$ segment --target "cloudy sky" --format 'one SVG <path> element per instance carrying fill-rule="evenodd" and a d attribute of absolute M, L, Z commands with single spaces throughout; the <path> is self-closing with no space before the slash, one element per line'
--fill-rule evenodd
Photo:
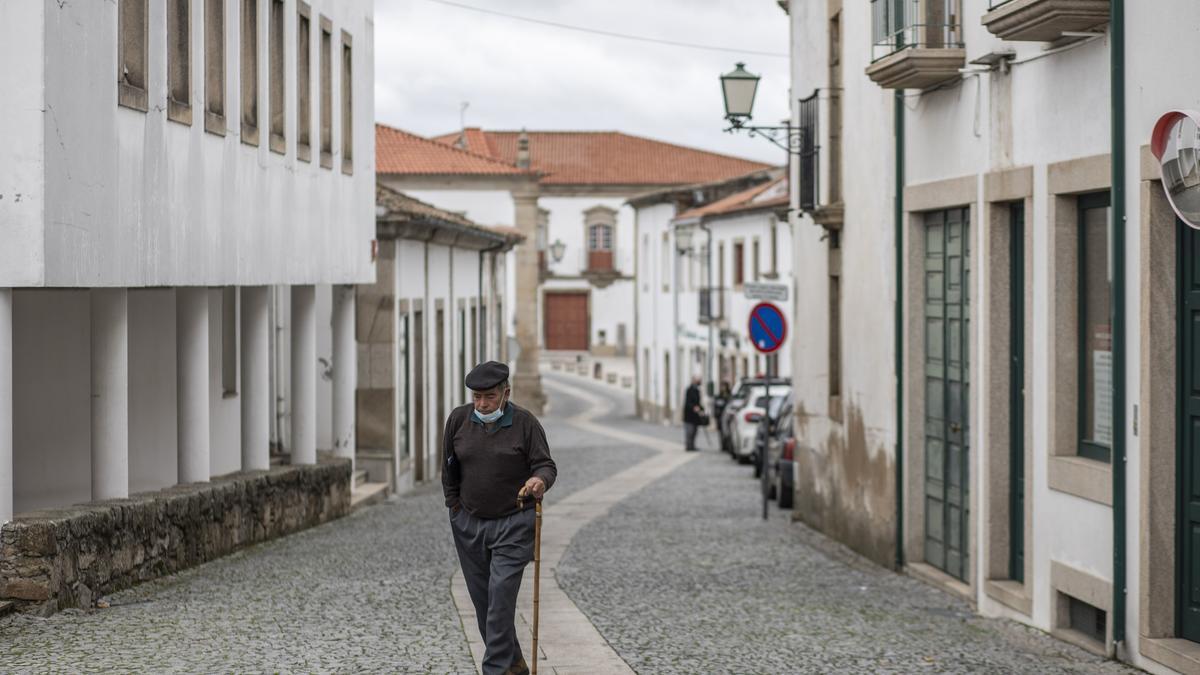
<path fill-rule="evenodd" d="M 716 52 L 618 39 L 519 21 L 442 4 L 434 0 L 376 0 L 376 114 L 378 121 L 428 136 L 459 129 L 460 104 L 467 101 L 466 125 L 497 129 L 618 130 L 686 145 L 782 164 L 785 156 L 764 140 L 723 133 L 723 106 L 717 77 L 742 59 L 751 71 L 763 75 L 755 110 L 755 122 L 773 125 L 787 116 L 787 58 L 749 54 Z M 786 54 L 788 50 L 788 19 L 774 0 L 452 0 L 457 3 L 553 22 L 674 41 Z"/>

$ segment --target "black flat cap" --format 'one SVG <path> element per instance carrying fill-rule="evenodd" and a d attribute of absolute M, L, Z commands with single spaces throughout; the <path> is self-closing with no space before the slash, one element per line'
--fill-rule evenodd
<path fill-rule="evenodd" d="M 465 378 L 465 384 L 468 389 L 475 391 L 483 391 L 491 389 L 506 381 L 509 377 L 509 369 L 507 365 L 494 361 L 487 361 L 474 367 Z"/>

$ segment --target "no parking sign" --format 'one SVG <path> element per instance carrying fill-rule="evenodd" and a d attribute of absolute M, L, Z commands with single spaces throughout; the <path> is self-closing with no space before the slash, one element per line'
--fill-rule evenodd
<path fill-rule="evenodd" d="M 766 354 L 777 351 L 783 344 L 787 335 L 787 323 L 782 312 L 778 306 L 769 302 L 761 302 L 751 310 L 748 325 L 748 333 L 751 342 L 757 351 Z"/>

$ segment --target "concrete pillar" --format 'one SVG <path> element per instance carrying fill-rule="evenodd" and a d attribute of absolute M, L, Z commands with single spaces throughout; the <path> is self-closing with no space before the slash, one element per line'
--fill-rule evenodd
<path fill-rule="evenodd" d="M 178 483 L 208 482 L 210 476 L 209 343 L 209 289 L 190 287 L 176 289 L 177 365 L 177 431 Z"/>
<path fill-rule="evenodd" d="M 269 423 L 270 419 L 269 392 L 269 348 L 268 286 L 241 287 L 241 430 L 242 470 L 269 470 Z"/>
<path fill-rule="evenodd" d="M 128 398 L 129 389 L 128 370 L 128 293 L 126 288 L 104 288 L 90 290 L 91 338 L 91 434 L 92 501 L 128 497 L 128 461 L 129 449 Z"/>
<path fill-rule="evenodd" d="M 353 460 L 355 453 L 355 395 L 357 371 L 355 333 L 355 291 L 353 286 L 334 285 L 332 307 L 332 357 L 333 367 L 332 416 L 334 451 L 335 455 Z"/>
<path fill-rule="evenodd" d="M 12 519 L 13 511 L 14 478 L 13 473 L 13 424 L 12 325 L 13 295 L 11 289 L 3 288 L 0 292 L 0 525 Z"/>
<path fill-rule="evenodd" d="M 314 464 L 316 460 L 316 341 L 315 288 L 310 285 L 300 285 L 291 287 L 291 426 L 292 435 L 291 464 Z"/>
<path fill-rule="evenodd" d="M 538 343 L 540 325 L 538 309 L 539 280 L 539 267 L 536 243 L 537 239 L 536 232 L 539 215 L 538 196 L 535 188 L 527 192 L 517 192 L 513 193 L 516 226 L 525 237 L 525 241 L 516 248 L 516 296 L 515 301 L 516 335 L 520 353 L 517 357 L 516 371 L 513 377 L 513 397 L 515 401 L 538 416 L 544 411 L 545 398 L 538 368 L 540 350 Z"/>

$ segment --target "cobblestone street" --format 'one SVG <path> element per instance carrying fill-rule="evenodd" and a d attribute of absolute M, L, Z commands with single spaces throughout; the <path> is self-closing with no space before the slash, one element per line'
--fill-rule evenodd
<path fill-rule="evenodd" d="M 732 463 L 708 444 L 707 450 L 593 520 L 575 534 L 557 570 L 560 585 L 631 668 L 642 673 L 947 672 L 1123 672 L 1122 668 L 1017 624 L 974 616 L 965 602 L 859 559 L 773 509 L 770 522 L 760 522 L 757 495 L 747 467 Z M 438 486 L 427 487 L 338 521 L 109 597 L 109 609 L 63 612 L 47 619 L 19 616 L 0 619 L 0 672 L 360 672 L 469 673 L 473 669 L 471 653 L 449 587 L 456 564 Z M 633 420 L 629 395 L 573 377 L 550 375 L 553 407 L 545 423 L 562 478 L 547 497 L 546 518 L 554 518 L 555 503 L 655 455 L 654 450 L 619 441 L 619 434 L 636 433 L 674 442 L 679 433 Z M 564 394 L 562 383 L 614 402 L 614 411 L 595 425 L 615 430 L 611 437 L 567 422 L 587 408 L 586 400 Z"/>

